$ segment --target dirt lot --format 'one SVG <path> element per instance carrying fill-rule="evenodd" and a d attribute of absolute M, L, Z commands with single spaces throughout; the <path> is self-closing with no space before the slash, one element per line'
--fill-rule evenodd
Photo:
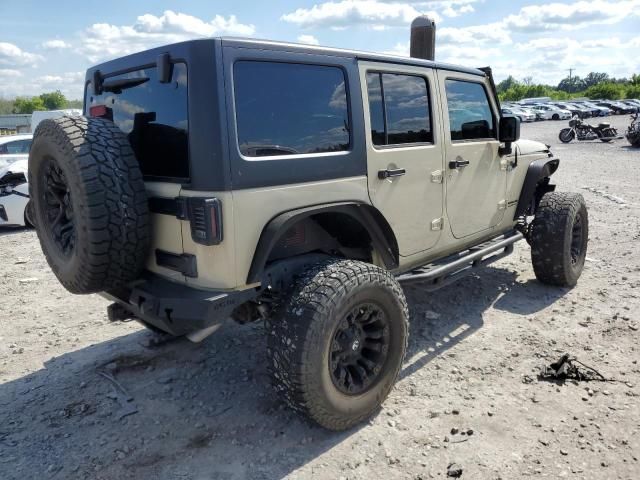
<path fill-rule="evenodd" d="M 426 294 L 416 287 L 407 290 L 412 319 L 409 352 L 398 384 L 378 415 L 362 427 L 338 434 L 318 429 L 284 407 L 272 392 L 266 372 L 263 331 L 260 325 L 241 326 L 230 323 L 200 345 L 183 340 L 164 341 L 134 323 L 108 323 L 105 312 L 107 302 L 96 296 L 73 296 L 65 292 L 48 269 L 33 230 L 0 231 L 0 479 L 263 479 L 286 478 L 351 479 L 364 478 L 407 479 L 446 478 L 449 463 L 461 465 L 464 479 L 554 478 L 637 479 L 640 453 L 640 350 L 640 151 L 631 150 L 625 142 L 559 145 L 556 134 L 566 121 L 524 125 L 521 136 L 549 143 L 563 162 L 554 179 L 563 189 L 581 192 L 589 205 L 591 230 L 587 267 L 578 286 L 570 291 L 547 287 L 535 281 L 526 244 L 519 244 L 515 255 L 436 293 Z M 537 380 L 538 368 L 560 356 L 567 351 L 617 381 L 556 384 Z M 615 127 L 627 127 L 628 116 L 612 118 Z M 128 393 L 118 390 L 108 378 L 115 379 Z"/>

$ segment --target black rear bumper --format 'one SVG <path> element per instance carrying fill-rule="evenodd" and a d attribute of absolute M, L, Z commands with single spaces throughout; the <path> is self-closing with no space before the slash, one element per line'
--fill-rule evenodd
<path fill-rule="evenodd" d="M 116 302 L 124 307 L 132 316 L 173 335 L 183 335 L 220 323 L 226 319 L 237 306 L 256 297 L 258 293 L 255 288 L 241 291 L 221 291 L 201 290 L 189 286 L 168 281 L 156 275 L 149 274 L 127 287 L 100 293 L 102 296 Z"/>

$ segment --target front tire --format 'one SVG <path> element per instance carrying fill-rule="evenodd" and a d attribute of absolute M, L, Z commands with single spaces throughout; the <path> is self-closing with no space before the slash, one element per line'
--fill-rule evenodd
<path fill-rule="evenodd" d="M 570 128 L 565 128 L 560 131 L 559 136 L 559 140 L 563 143 L 570 143 L 575 137 L 575 132 Z"/>
<path fill-rule="evenodd" d="M 551 192 L 544 195 L 541 200 L 531 227 L 530 239 L 532 264 L 537 279 L 546 284 L 569 287 L 575 286 L 583 270 L 587 251 L 588 233 L 588 213 L 584 199 L 581 194 Z"/>
<path fill-rule="evenodd" d="M 552 116 L 552 120 L 556 120 L 556 121 L 560 119 L 560 118 L 558 114 L 553 114 Z"/>
<path fill-rule="evenodd" d="M 306 415 L 321 426 L 331 430 L 345 430 L 367 419 L 376 411 L 392 389 L 400 369 L 406 350 L 408 335 L 408 307 L 401 287 L 390 272 L 373 265 L 358 261 L 333 259 L 322 262 L 309 269 L 297 279 L 290 295 L 268 323 L 268 351 L 269 363 L 275 389 L 288 405 Z"/>

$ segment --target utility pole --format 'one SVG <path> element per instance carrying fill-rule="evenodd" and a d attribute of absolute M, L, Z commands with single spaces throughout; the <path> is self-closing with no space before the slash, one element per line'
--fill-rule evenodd
<path fill-rule="evenodd" d="M 569 73 L 569 79 L 571 83 L 572 77 L 572 72 L 576 69 L 574 68 L 570 68 L 568 69 Z"/>

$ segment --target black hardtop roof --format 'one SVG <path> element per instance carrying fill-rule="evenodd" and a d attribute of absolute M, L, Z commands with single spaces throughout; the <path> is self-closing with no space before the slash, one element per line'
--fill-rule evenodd
<path fill-rule="evenodd" d="M 216 43 L 225 46 L 233 46 L 241 48 L 247 48 L 309 54 L 335 56 L 377 62 L 382 62 L 440 69 L 476 75 L 485 76 L 484 72 L 475 68 L 469 68 L 445 63 L 395 55 L 318 46 L 248 38 L 228 37 L 215 37 L 211 38 L 190 40 L 163 46 L 139 52 L 111 60 L 89 68 L 87 72 L 87 78 L 89 78 L 89 73 L 99 69 L 103 73 L 109 74 L 130 69 L 137 66 L 150 64 L 157 55 L 168 51 L 173 56 L 188 56 L 187 52 L 193 47 L 211 44 L 212 49 Z"/>

